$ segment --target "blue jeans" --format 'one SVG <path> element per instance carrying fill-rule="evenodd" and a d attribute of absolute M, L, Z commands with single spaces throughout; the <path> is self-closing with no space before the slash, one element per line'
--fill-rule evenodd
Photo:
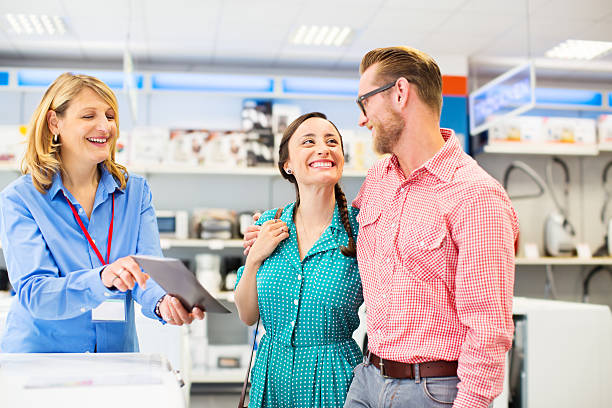
<path fill-rule="evenodd" d="M 458 392 L 457 385 L 459 381 L 458 376 L 446 377 L 435 377 L 421 378 L 418 373 L 419 369 L 415 368 L 415 379 L 403 379 L 385 378 L 373 364 L 361 363 L 354 368 L 354 377 L 347 396 L 344 408 L 366 407 L 371 408 L 393 408 L 397 407 L 408 408 L 450 408 Z"/>

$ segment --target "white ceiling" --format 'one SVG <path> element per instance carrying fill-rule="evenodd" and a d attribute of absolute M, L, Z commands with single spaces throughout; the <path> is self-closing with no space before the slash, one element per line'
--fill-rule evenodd
<path fill-rule="evenodd" d="M 119 67 L 125 46 L 131 51 L 138 67 L 157 66 L 172 66 L 185 70 L 195 70 L 213 67 L 245 67 L 269 70 L 297 68 L 335 72 L 355 72 L 362 55 L 372 48 L 394 45 L 409 45 L 423 50 L 438 59 L 457 57 L 466 61 L 492 61 L 502 58 L 543 58 L 545 51 L 567 39 L 598 40 L 612 41 L 612 0 L 295 0 L 107 0 L 103 1 L 75 0 L 3 0 L 0 4 L 0 65 L 64 65 L 77 62 L 94 65 Z M 5 13 L 28 13 L 58 15 L 63 17 L 69 31 L 63 38 L 43 38 L 35 35 L 19 36 L 13 33 L 5 18 Z M 297 46 L 289 44 L 291 33 L 302 24 L 351 26 L 355 31 L 348 45 L 340 48 Z M 607 55 L 600 63 L 612 72 L 612 55 Z"/>

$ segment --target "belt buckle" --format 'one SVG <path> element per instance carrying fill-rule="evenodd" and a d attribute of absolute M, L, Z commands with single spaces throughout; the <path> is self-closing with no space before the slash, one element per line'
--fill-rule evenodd
<path fill-rule="evenodd" d="M 385 368 L 383 359 L 379 357 L 379 369 L 382 377 L 386 379 L 390 379 L 394 377 L 392 377 L 385 374 Z"/>

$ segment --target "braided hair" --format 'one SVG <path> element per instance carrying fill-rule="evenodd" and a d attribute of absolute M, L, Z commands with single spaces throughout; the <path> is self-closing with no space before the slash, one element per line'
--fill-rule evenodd
<path fill-rule="evenodd" d="M 300 201 L 299 188 L 294 175 L 286 172 L 283 165 L 289 160 L 289 152 L 288 143 L 292 136 L 302 123 L 311 118 L 321 118 L 327 120 L 339 134 L 343 155 L 344 153 L 344 147 L 342 141 L 342 137 L 335 124 L 327 119 L 325 114 L 318 112 L 310 112 L 302 115 L 289 124 L 283 133 L 279 147 L 279 156 L 278 167 L 282 177 L 294 184 L 296 192 L 296 200 L 295 209 L 299 206 Z M 338 183 L 334 187 L 335 197 L 339 210 L 341 219 L 345 229 L 349 237 L 349 245 L 340 247 L 342 254 L 348 257 L 356 257 L 356 246 L 350 223 L 348 214 L 347 201 L 345 196 Z"/>
<path fill-rule="evenodd" d="M 339 184 L 336 184 L 334 187 L 336 201 L 338 205 L 341 220 L 349 238 L 348 246 L 341 246 L 340 249 L 341 253 L 346 256 L 356 258 L 356 245 L 349 219 L 348 213 L 347 202 L 345 195 L 342 190 Z"/>

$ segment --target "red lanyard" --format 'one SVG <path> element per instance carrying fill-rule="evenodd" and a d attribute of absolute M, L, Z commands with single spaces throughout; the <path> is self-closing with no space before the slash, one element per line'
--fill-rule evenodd
<path fill-rule="evenodd" d="M 103 265 L 107 265 L 109 263 L 113 230 L 114 208 L 114 194 L 112 194 L 112 211 L 110 224 L 109 229 L 107 247 L 107 257 L 105 262 L 101 254 L 93 240 L 79 217 L 75 208 L 64 193 L 64 196 L 70 207 L 73 213 L 76 220 L 89 243 L 94 250 L 100 261 Z"/>

